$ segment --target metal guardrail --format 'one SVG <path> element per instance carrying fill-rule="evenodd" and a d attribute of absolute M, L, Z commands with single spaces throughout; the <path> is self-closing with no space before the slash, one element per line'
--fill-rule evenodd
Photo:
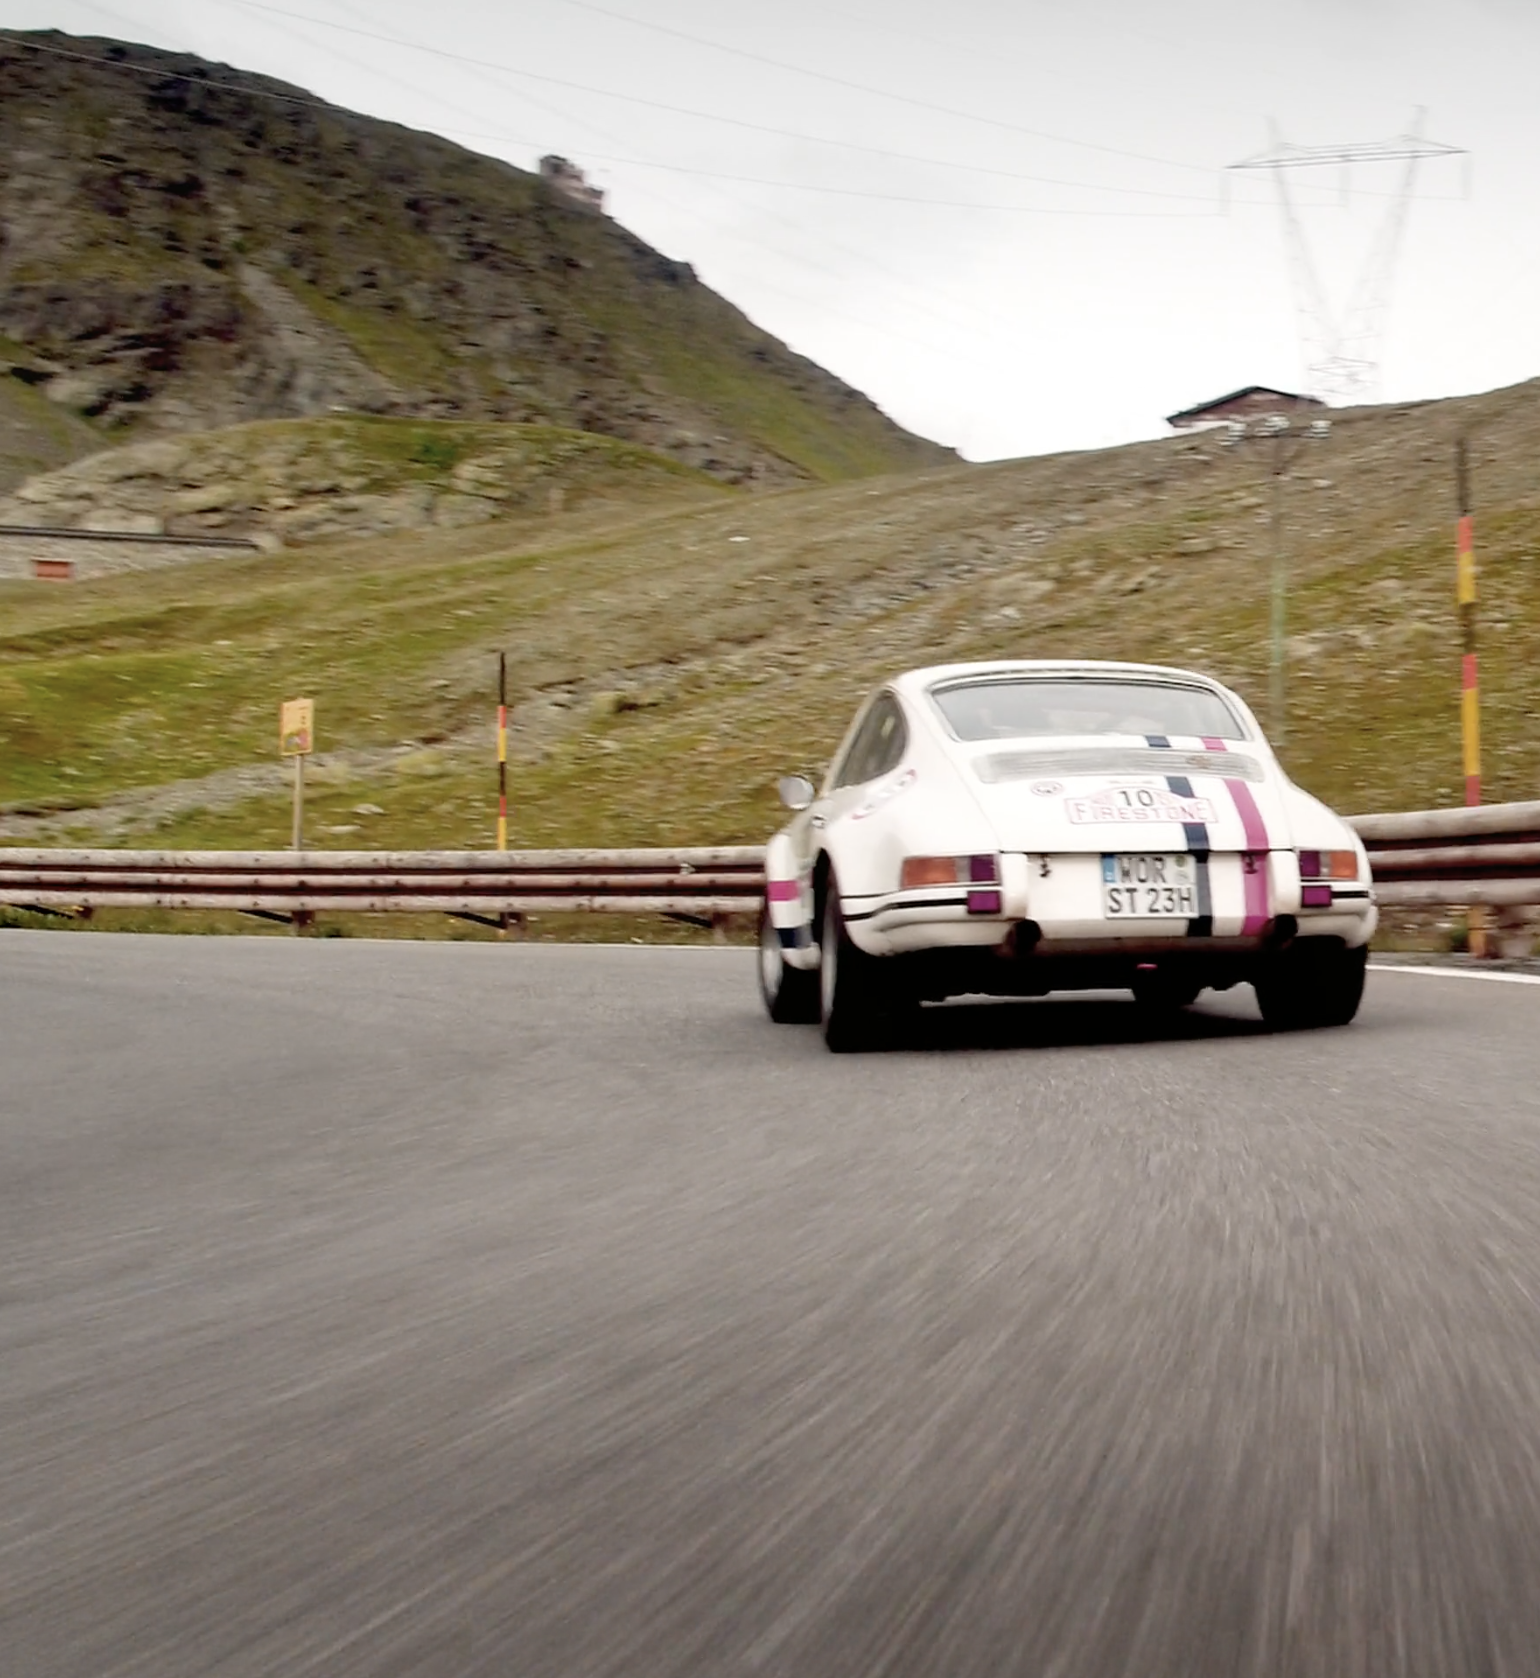
<path fill-rule="evenodd" d="M 1441 810 L 1376 814 L 1349 818 L 1368 849 L 1378 902 L 1390 906 L 1445 906 L 1478 905 L 1517 907 L 1540 905 L 1540 800 Z"/>
<path fill-rule="evenodd" d="M 139 907 L 179 910 L 226 909 L 256 914 L 413 911 L 479 916 L 523 915 L 533 912 L 655 913 L 710 918 L 758 910 L 763 890 L 763 850 L 757 846 L 714 848 L 500 852 L 171 852 L 0 848 L 0 905 L 62 909 Z"/>
<path fill-rule="evenodd" d="M 148 544 L 161 546 L 223 549 L 256 553 L 261 551 L 260 543 L 247 538 L 194 535 L 170 535 L 165 533 L 83 529 L 70 527 L 30 526 L 0 524 L 0 538 L 21 538 L 71 542 Z"/>
<path fill-rule="evenodd" d="M 762 847 L 445 852 L 322 851 L 180 852 L 0 848 L 0 905 L 60 910 L 133 907 L 309 916 L 319 912 L 436 912 L 475 918 L 520 916 L 539 912 L 656 913 L 716 923 L 725 916 L 756 912 L 764 890 Z M 1463 809 L 1377 814 L 1349 818 L 1368 848 L 1379 901 L 1388 905 L 1540 905 L 1540 801 Z"/>

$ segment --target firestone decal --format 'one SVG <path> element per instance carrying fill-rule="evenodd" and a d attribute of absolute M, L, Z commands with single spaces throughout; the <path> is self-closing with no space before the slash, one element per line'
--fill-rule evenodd
<path fill-rule="evenodd" d="M 911 768 L 891 783 L 878 789 L 860 806 L 852 812 L 851 820 L 862 820 L 873 814 L 911 786 L 918 780 L 917 771 Z"/>
<path fill-rule="evenodd" d="M 1065 799 L 1064 804 L 1069 821 L 1077 824 L 1212 823 L 1215 819 L 1213 802 L 1207 798 L 1181 797 L 1164 789 L 1147 787 L 1125 787 L 1106 790 L 1089 797 Z"/>

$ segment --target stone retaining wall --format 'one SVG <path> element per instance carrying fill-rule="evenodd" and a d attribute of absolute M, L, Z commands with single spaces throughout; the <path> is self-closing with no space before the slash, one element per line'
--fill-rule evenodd
<path fill-rule="evenodd" d="M 35 560 L 71 562 L 74 580 L 86 579 L 118 572 L 155 569 L 196 560 L 221 559 L 234 563 L 258 557 L 256 553 L 243 549 L 156 543 L 152 540 L 129 542 L 104 542 L 84 533 L 79 537 L 29 537 L 0 535 L 0 579 L 33 579 Z M 38 582 L 37 587 L 60 586 L 59 582 Z"/>

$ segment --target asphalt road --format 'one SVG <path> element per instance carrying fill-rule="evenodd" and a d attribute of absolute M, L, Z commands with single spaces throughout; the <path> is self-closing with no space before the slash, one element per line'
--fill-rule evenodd
<path fill-rule="evenodd" d="M 1174 1036 L 1145 1042 L 1121 998 L 946 1010 L 912 1049 L 871 1058 L 829 1058 L 813 1032 L 763 1020 L 747 952 L 128 937 L 0 932 L 0 1666 L 4 1678 L 675 1678 L 1206 1678 L 1207 1674 L 1514 1678 L 1540 1667 L 1540 987 L 1376 973 L 1356 1027 L 1294 1038 L 1262 1033 L 1246 992 L 1207 1001 Z"/>

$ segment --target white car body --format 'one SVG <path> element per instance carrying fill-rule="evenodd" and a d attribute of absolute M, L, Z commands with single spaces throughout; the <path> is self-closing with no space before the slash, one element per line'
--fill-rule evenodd
<path fill-rule="evenodd" d="M 813 801 L 771 839 L 767 853 L 767 934 L 793 972 L 820 967 L 825 894 L 834 891 L 844 932 L 857 952 L 908 974 L 918 995 L 1015 994 L 1138 983 L 1142 975 L 1171 974 L 1188 990 L 1249 980 L 1285 946 L 1362 951 L 1377 924 L 1367 858 L 1353 828 L 1286 777 L 1249 708 L 1233 693 L 1201 674 L 1155 666 L 1093 662 L 1006 661 L 918 668 L 890 680 L 862 705 Z M 1215 733 L 1186 735 L 1121 732 L 1010 733 L 1011 716 L 995 722 L 990 703 L 1051 706 L 1055 696 L 1125 695 L 1128 715 L 1165 706 L 1174 717 L 1224 717 Z M 973 879 L 905 887 L 905 859 L 969 859 Z M 1118 869 L 1165 872 L 1164 857 L 1181 889 L 1161 897 L 1121 897 Z M 1302 853 L 1322 872 L 1316 854 L 1337 858 L 1337 878 L 1302 880 Z M 942 703 L 966 715 L 961 729 L 949 721 Z M 982 879 L 987 858 L 995 859 L 995 880 Z"/>

